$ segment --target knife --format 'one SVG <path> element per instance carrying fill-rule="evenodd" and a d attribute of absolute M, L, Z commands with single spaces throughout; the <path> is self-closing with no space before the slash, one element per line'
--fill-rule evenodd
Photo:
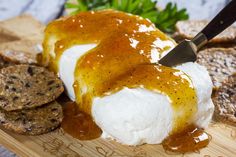
<path fill-rule="evenodd" d="M 200 48 L 202 47 L 210 40 L 220 33 L 235 22 L 236 20 L 236 0 L 232 0 L 227 6 L 222 9 L 204 29 L 200 32 L 191 40 L 185 40 L 183 41 L 179 44 L 172 50 L 170 52 L 160 59 L 158 63 L 163 65 L 166 66 L 174 66 L 187 62 L 192 62 L 196 61 L 197 57 L 197 53 Z"/>

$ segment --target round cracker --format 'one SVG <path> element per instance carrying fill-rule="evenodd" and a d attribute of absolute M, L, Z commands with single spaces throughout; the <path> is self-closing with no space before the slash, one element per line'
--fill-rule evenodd
<path fill-rule="evenodd" d="M 45 68 L 31 65 L 14 65 L 0 70 L 0 107 L 7 111 L 12 111 L 16 110 L 33 108 L 50 102 L 55 100 L 59 96 L 60 96 L 64 89 L 62 82 L 54 73 L 49 71 Z"/>
<path fill-rule="evenodd" d="M 235 74 L 228 77 L 228 78 L 222 85 L 215 93 L 213 97 L 213 101 L 215 105 L 215 109 L 214 116 L 215 119 L 220 121 L 235 125 L 236 127 L 236 72 Z"/>
<path fill-rule="evenodd" d="M 5 60 L 0 56 L 0 69 L 1 69 L 8 66 L 13 65 L 13 63 L 11 63 Z"/>
<path fill-rule="evenodd" d="M 206 67 L 212 79 L 214 86 L 214 87 L 218 88 L 225 79 L 236 72 L 236 49 L 230 48 L 209 48 L 211 49 L 206 49 L 199 52 L 197 58 L 197 62 L 202 65 Z"/>
<path fill-rule="evenodd" d="M 62 108 L 60 104 L 54 101 L 54 102 L 47 104 L 43 106 L 32 109 L 21 110 L 17 111 L 12 111 L 8 112 L 1 109 L 0 112 L 0 123 L 3 127 L 16 133 L 30 135 L 37 135 L 49 132 L 53 130 L 58 127 L 61 123 L 63 118 L 63 113 Z"/>
<path fill-rule="evenodd" d="M 40 41 L 34 40 L 16 40 L 18 41 L 14 41 L 0 44 L 0 56 L 6 60 L 6 61 L 17 64 L 34 64 L 34 65 L 38 64 L 38 57 L 40 56 L 42 49 L 40 45 L 37 43 L 40 43 Z"/>
<path fill-rule="evenodd" d="M 186 39 L 191 39 L 195 37 L 209 22 L 208 20 L 186 20 L 184 21 L 178 21 L 176 24 L 176 30 L 177 32 L 175 36 L 178 36 L 178 38 Z M 211 40 L 210 39 L 210 43 L 225 43 L 230 42 L 235 43 L 236 35 L 236 28 L 235 26 L 231 26 L 224 31 Z"/>

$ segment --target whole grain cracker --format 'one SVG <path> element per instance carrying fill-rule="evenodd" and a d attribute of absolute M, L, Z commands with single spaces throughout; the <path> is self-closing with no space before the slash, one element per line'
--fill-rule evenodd
<path fill-rule="evenodd" d="M 11 111 L 16 110 L 33 108 L 50 102 L 55 100 L 59 96 L 60 96 L 64 89 L 62 82 L 54 73 L 49 71 L 45 68 L 32 65 L 15 65 L 4 68 L 0 70 L 0 108 L 1 108 L 7 111 Z"/>
<path fill-rule="evenodd" d="M 214 117 L 215 119 L 220 121 L 223 122 L 234 125 L 236 126 L 236 73 L 227 78 L 223 83 L 221 87 L 216 91 L 213 97 L 213 101 L 215 106 Z"/>
<path fill-rule="evenodd" d="M 35 40 L 16 40 L 18 41 L 7 42 L 0 44 L 0 56 L 6 60 L 6 61 L 18 64 L 38 64 L 38 57 L 41 53 L 42 52 L 41 41 Z"/>
<path fill-rule="evenodd" d="M 14 64 L 5 60 L 1 57 L 0 58 L 0 69 L 1 69 L 8 66 L 12 65 Z"/>
<path fill-rule="evenodd" d="M 175 35 L 175 36 L 178 40 L 178 38 L 186 39 L 191 39 L 201 31 L 209 22 L 208 20 L 188 20 L 186 21 L 181 21 L 177 22 L 176 26 L 176 30 L 177 32 Z M 235 44 L 236 36 L 236 26 L 231 26 L 224 31 L 218 35 L 209 42 L 213 43 L 219 43 L 234 42 Z"/>
<path fill-rule="evenodd" d="M 211 49 L 206 49 L 199 52 L 197 56 L 197 62 L 202 65 L 206 67 L 211 77 L 215 88 L 219 87 L 224 80 L 229 76 L 235 73 L 236 71 L 236 49 L 232 48 L 209 48 Z"/>
<path fill-rule="evenodd" d="M 22 110 L 16 111 L 10 111 L 10 112 L 0 109 L 0 124 L 5 128 L 19 134 L 33 135 L 37 135 L 49 132 L 53 130 L 58 127 L 61 123 L 63 118 L 63 113 L 61 105 L 54 101 L 50 103 L 43 106 L 31 109 Z"/>

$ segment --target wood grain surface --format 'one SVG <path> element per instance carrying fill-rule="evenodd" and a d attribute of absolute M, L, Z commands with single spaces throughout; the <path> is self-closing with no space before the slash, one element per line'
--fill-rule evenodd
<path fill-rule="evenodd" d="M 62 129 L 58 129 L 50 133 L 38 136 L 25 136 L 12 133 L 0 128 L 0 140 L 3 146 L 4 146 L 15 153 L 19 156 L 26 157 L 159 157 L 157 156 L 166 157 L 170 156 L 203 157 L 236 157 L 236 128 L 228 125 L 217 123 L 212 123 L 206 131 L 213 137 L 211 141 L 207 148 L 202 149 L 198 152 L 186 154 L 180 154 L 178 155 L 164 151 L 161 145 L 150 145 L 146 144 L 141 146 L 134 147 L 122 145 L 114 141 L 110 141 L 99 138 L 99 139 L 88 141 L 82 141 L 75 139 L 69 135 L 65 133 Z"/>

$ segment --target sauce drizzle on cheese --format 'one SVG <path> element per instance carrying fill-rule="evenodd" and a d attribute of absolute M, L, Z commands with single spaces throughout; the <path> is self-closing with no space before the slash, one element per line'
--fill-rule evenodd
<path fill-rule="evenodd" d="M 82 111 L 86 118 L 91 113 L 92 102 L 94 97 L 102 97 L 118 91 L 125 87 L 132 88 L 144 88 L 164 94 L 168 96 L 171 102 L 174 112 L 174 119 L 173 130 L 170 136 L 174 135 L 185 130 L 192 124 L 193 116 L 197 111 L 197 97 L 191 81 L 185 73 L 175 69 L 151 63 L 157 62 L 159 58 L 175 44 L 170 38 L 160 31 L 149 21 L 140 17 L 112 10 L 106 10 L 95 12 L 84 12 L 73 16 L 60 19 L 53 22 L 48 25 L 45 32 L 43 63 L 48 64 L 51 69 L 58 73 L 58 66 L 61 56 L 65 50 L 75 45 L 95 43 L 97 46 L 82 56 L 77 62 L 74 74 L 75 80 L 74 85 L 74 89 L 76 97 L 76 101 L 81 111 L 76 110 L 78 113 Z M 76 115 L 72 109 L 65 109 L 65 116 L 64 125 L 65 130 L 72 130 L 77 131 L 82 128 L 77 127 L 68 129 L 68 121 L 79 122 L 72 118 L 67 119 L 71 113 Z M 98 129 L 92 129 L 96 130 L 94 135 L 89 134 L 88 140 L 92 137 L 99 137 L 100 133 Z M 91 119 L 90 120 L 91 125 L 96 128 Z M 76 135 L 73 135 L 80 139 L 86 139 Z M 69 124 L 72 126 L 81 124 Z M 87 132 L 92 131 L 87 129 Z"/>

